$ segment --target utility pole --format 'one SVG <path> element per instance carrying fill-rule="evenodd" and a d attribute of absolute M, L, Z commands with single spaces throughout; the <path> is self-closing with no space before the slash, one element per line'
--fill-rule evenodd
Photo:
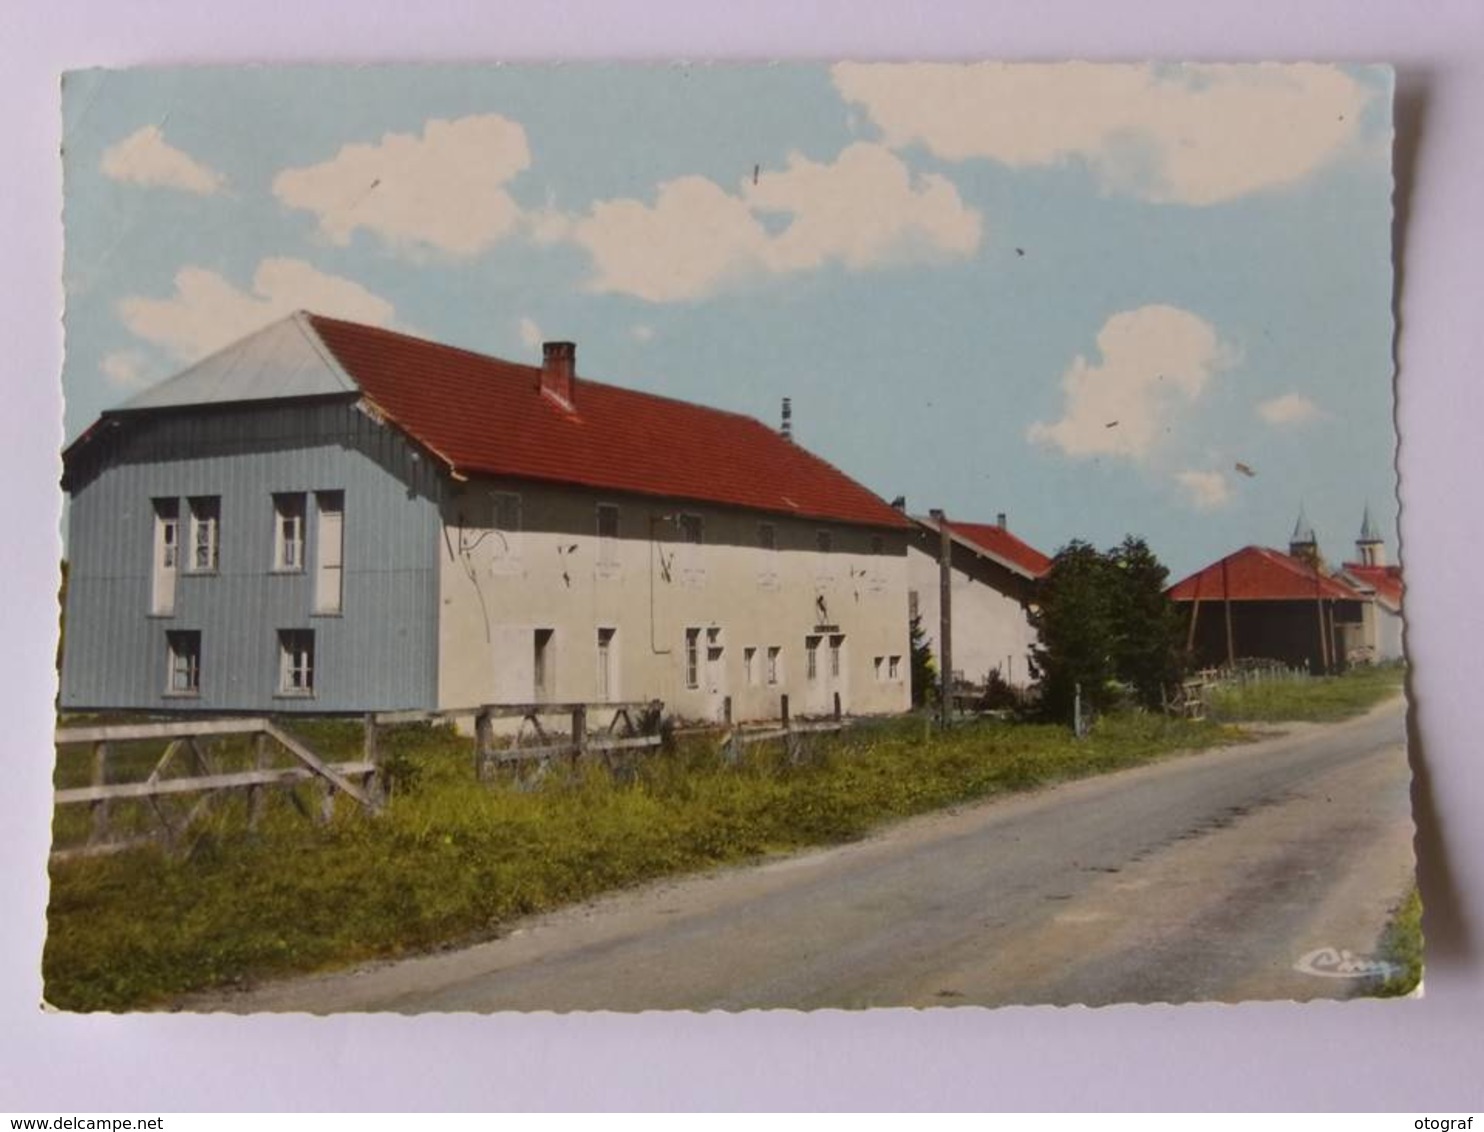
<path fill-rule="evenodd" d="M 951 563 L 952 541 L 945 514 L 941 509 L 932 509 L 930 515 L 938 526 L 940 537 L 939 553 L 940 613 L 939 643 L 940 681 L 940 721 L 945 728 L 951 723 L 952 711 L 951 587 Z"/>

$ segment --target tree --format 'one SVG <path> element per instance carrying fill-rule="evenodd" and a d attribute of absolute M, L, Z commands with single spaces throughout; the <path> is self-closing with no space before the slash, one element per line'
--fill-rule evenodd
<path fill-rule="evenodd" d="M 1039 684 L 1041 713 L 1057 720 L 1071 719 L 1077 685 L 1081 686 L 1084 701 L 1097 709 L 1111 706 L 1114 669 L 1112 650 L 1114 631 L 1113 597 L 1108 560 L 1091 545 L 1078 540 L 1059 550 L 1040 585 L 1037 608 L 1030 619 L 1040 638 L 1031 651 L 1032 672 Z"/>
<path fill-rule="evenodd" d="M 1077 687 L 1080 683 L 1084 704 L 1100 712 L 1113 708 L 1128 687 L 1141 707 L 1160 708 L 1165 690 L 1179 679 L 1182 667 L 1179 616 L 1165 592 L 1168 572 L 1143 540 L 1130 535 L 1118 546 L 1102 554 L 1085 542 L 1075 541 L 1060 550 L 1042 581 L 1032 622 L 1040 637 L 1032 652 L 1032 667 L 1039 686 L 1042 713 L 1053 720 L 1070 720 Z"/>
<path fill-rule="evenodd" d="M 1161 708 L 1166 690 L 1181 678 L 1181 620 L 1173 602 L 1166 595 L 1168 572 L 1142 539 L 1129 535 L 1120 546 L 1109 551 L 1107 557 L 1115 587 L 1112 605 L 1114 639 L 1112 649 L 1116 678 L 1133 688 L 1136 700 L 1147 709 Z"/>
<path fill-rule="evenodd" d="M 911 697 L 914 707 L 922 707 L 936 702 L 938 678 L 937 667 L 919 615 L 913 614 L 909 624 Z"/>

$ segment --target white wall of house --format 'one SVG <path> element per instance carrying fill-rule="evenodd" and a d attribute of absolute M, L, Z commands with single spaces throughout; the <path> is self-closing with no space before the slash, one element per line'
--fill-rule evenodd
<path fill-rule="evenodd" d="M 1037 635 L 1028 622 L 1028 611 L 1020 595 L 1027 593 L 1027 584 L 996 563 L 977 557 L 960 545 L 954 545 L 951 576 L 952 666 L 968 681 L 981 684 L 995 668 L 1014 687 L 1030 684 L 1029 655 Z M 922 627 L 936 659 L 941 657 L 939 642 L 941 610 L 940 595 L 939 538 L 935 532 L 914 541 L 908 551 L 907 568 L 910 605 L 913 592 Z"/>
<path fill-rule="evenodd" d="M 662 700 L 670 713 L 686 719 L 719 719 L 728 695 L 736 720 L 777 718 L 780 693 L 788 693 L 793 715 L 827 714 L 838 691 L 846 714 L 897 713 L 910 707 L 905 532 L 788 518 L 751 511 L 635 497 L 565 486 L 481 480 L 450 491 L 442 504 L 444 543 L 440 550 L 439 702 L 447 710 L 489 703 Z M 599 533 L 599 507 L 617 508 L 617 537 Z M 761 525 L 772 525 L 773 550 L 760 545 Z M 699 525 L 700 543 L 682 541 Z M 829 551 L 820 550 L 821 531 L 828 532 Z"/>

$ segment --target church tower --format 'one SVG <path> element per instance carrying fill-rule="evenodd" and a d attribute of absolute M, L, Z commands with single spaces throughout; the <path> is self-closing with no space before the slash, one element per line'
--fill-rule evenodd
<path fill-rule="evenodd" d="M 1362 526 L 1356 542 L 1359 565 L 1381 567 L 1386 565 L 1385 542 L 1371 515 L 1368 504 L 1364 511 Z"/>
<path fill-rule="evenodd" d="M 1319 558 L 1317 535 L 1302 506 L 1289 543 L 1289 555 L 1311 565 L 1317 565 Z"/>

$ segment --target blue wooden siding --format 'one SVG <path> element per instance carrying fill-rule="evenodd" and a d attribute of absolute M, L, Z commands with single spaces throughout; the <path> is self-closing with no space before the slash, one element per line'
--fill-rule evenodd
<path fill-rule="evenodd" d="M 69 580 L 60 705 L 68 709 L 109 708 L 221 711 L 332 712 L 436 706 L 439 531 L 437 472 L 399 437 L 346 402 L 202 413 L 176 412 L 126 420 L 70 466 Z M 314 492 L 344 492 L 342 614 L 335 616 L 313 614 L 316 531 Z M 155 498 L 179 499 L 182 563 L 176 577 L 173 614 L 151 616 Z M 304 493 L 307 570 L 301 573 L 274 573 L 274 493 Z M 188 573 L 190 496 L 220 497 L 219 568 L 212 575 Z M 314 697 L 280 696 L 279 630 L 308 629 L 315 633 Z M 167 631 L 194 630 L 201 633 L 200 694 L 186 699 L 166 695 Z"/>

